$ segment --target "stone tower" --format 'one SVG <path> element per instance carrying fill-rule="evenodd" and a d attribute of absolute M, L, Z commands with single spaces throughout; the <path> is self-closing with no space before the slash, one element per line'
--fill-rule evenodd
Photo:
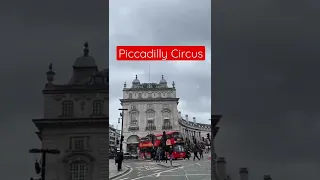
<path fill-rule="evenodd" d="M 44 113 L 42 119 L 34 119 L 33 121 L 38 129 L 37 134 L 42 143 L 42 148 L 57 149 L 62 153 L 55 155 L 48 154 L 46 158 L 46 180 L 100 180 L 107 179 L 109 174 L 108 169 L 108 157 L 109 153 L 108 149 L 108 129 L 109 125 L 108 114 L 108 84 L 109 82 L 107 69 L 99 71 L 94 58 L 89 55 L 88 43 L 85 43 L 82 57 L 77 58 L 73 66 L 73 73 L 72 77 L 68 83 L 60 85 L 54 83 L 54 79 L 55 73 L 51 64 L 47 73 L 47 83 L 43 91 L 44 101 Z"/>

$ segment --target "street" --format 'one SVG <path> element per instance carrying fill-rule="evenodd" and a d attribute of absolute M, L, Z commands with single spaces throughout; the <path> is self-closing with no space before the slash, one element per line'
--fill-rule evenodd
<path fill-rule="evenodd" d="M 145 180 L 211 180 L 211 161 L 208 160 L 208 156 L 204 154 L 204 159 L 193 161 L 193 157 L 188 160 L 180 160 L 172 161 L 176 164 L 182 165 L 178 167 L 169 167 L 169 168 L 158 165 L 159 163 L 147 161 L 135 160 L 128 160 L 123 163 L 131 168 L 129 172 L 115 179 L 118 180 L 140 180 L 138 179 Z M 165 164 L 165 162 L 161 162 L 161 164 Z M 170 163 L 168 160 L 168 166 Z"/>

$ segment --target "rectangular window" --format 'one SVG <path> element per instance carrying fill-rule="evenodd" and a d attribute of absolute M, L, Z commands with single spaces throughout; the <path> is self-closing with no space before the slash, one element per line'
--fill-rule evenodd
<path fill-rule="evenodd" d="M 75 139 L 74 145 L 74 149 L 77 150 L 83 150 L 84 148 L 84 139 Z"/>
<path fill-rule="evenodd" d="M 71 137 L 70 140 L 70 149 L 73 150 L 84 150 L 88 149 L 89 144 L 88 140 L 89 142 L 89 138 L 87 137 Z"/>

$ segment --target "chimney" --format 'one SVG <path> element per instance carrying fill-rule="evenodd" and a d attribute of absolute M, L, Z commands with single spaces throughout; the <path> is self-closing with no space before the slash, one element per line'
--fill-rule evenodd
<path fill-rule="evenodd" d="M 264 175 L 264 180 L 272 180 L 271 176 L 269 175 Z"/>
<path fill-rule="evenodd" d="M 240 180 L 248 180 L 248 169 L 246 168 L 240 168 L 239 172 L 240 176 Z"/>
<path fill-rule="evenodd" d="M 224 157 L 219 157 L 217 163 L 217 169 L 219 178 L 222 180 L 226 179 L 227 175 L 226 174 L 226 161 Z"/>
<path fill-rule="evenodd" d="M 182 116 L 181 115 L 181 111 L 178 111 L 178 117 L 181 118 Z"/>
<path fill-rule="evenodd" d="M 196 123 L 196 117 L 193 117 L 193 122 Z"/>
<path fill-rule="evenodd" d="M 188 121 L 188 115 L 186 114 L 185 116 L 185 120 Z"/>

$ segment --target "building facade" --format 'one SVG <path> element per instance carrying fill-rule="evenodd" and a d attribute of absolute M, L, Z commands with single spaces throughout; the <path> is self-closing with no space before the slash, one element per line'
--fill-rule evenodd
<path fill-rule="evenodd" d="M 197 117 L 193 117 L 191 122 L 190 120 L 188 116 L 189 115 L 181 116 L 181 112 L 179 111 L 178 113 L 179 129 L 181 133 L 182 133 L 184 138 L 193 139 L 194 137 L 197 141 L 201 141 L 202 139 L 202 137 L 207 138 L 207 134 L 209 134 L 211 137 L 211 124 L 209 124 L 197 123 L 196 118 Z"/>
<path fill-rule="evenodd" d="M 127 87 L 126 83 L 124 84 L 123 93 L 123 98 L 119 100 L 121 101 L 122 108 L 129 110 L 124 111 L 123 119 L 124 152 L 138 152 L 138 147 L 139 139 L 150 134 L 162 134 L 163 131 L 178 131 L 182 133 L 184 137 L 192 138 L 192 136 L 199 140 L 203 137 L 206 137 L 206 134 L 211 133 L 211 124 L 205 124 L 197 123 L 194 116 L 191 122 L 186 114 L 185 119 L 178 110 L 179 99 L 176 95 L 176 90 L 174 80 L 170 88 L 163 76 L 158 83 L 140 83 L 140 82 L 137 76 L 132 82 L 131 87 Z"/>
<path fill-rule="evenodd" d="M 102 180 L 107 179 L 108 175 L 109 142 L 108 133 L 109 120 L 108 119 L 108 69 L 99 70 L 93 57 L 89 56 L 89 50 L 88 45 L 86 42 L 82 57 L 77 58 L 73 66 L 73 74 L 68 83 L 62 84 L 55 84 L 54 79 L 55 73 L 51 64 L 47 73 L 47 82 L 43 91 L 44 101 L 44 111 L 43 118 L 39 119 L 32 119 L 38 130 L 37 134 L 42 143 L 42 148 L 56 149 L 60 150 L 60 155 L 55 155 L 47 154 L 46 161 L 46 179 L 51 180 L 66 180 L 64 179 L 77 180 L 85 179 L 88 180 Z"/>
<path fill-rule="evenodd" d="M 113 126 L 115 125 L 109 125 L 109 150 L 112 151 L 116 148 L 119 148 L 120 138 L 120 130 L 118 130 L 118 129 Z"/>
<path fill-rule="evenodd" d="M 141 83 L 136 75 L 136 77 L 132 83 L 131 87 L 127 87 L 126 83 L 124 84 L 123 93 L 123 97 L 120 101 L 123 108 L 129 110 L 124 112 L 123 117 L 123 125 L 124 147 L 123 145 L 124 152 L 138 152 L 138 147 L 139 139 L 148 135 L 149 134 L 159 134 L 166 130 L 179 130 L 178 118 L 177 113 L 177 107 L 179 100 L 176 96 L 176 91 L 174 81 L 172 84 L 172 88 L 168 86 L 166 81 L 163 76 L 159 83 Z"/>

